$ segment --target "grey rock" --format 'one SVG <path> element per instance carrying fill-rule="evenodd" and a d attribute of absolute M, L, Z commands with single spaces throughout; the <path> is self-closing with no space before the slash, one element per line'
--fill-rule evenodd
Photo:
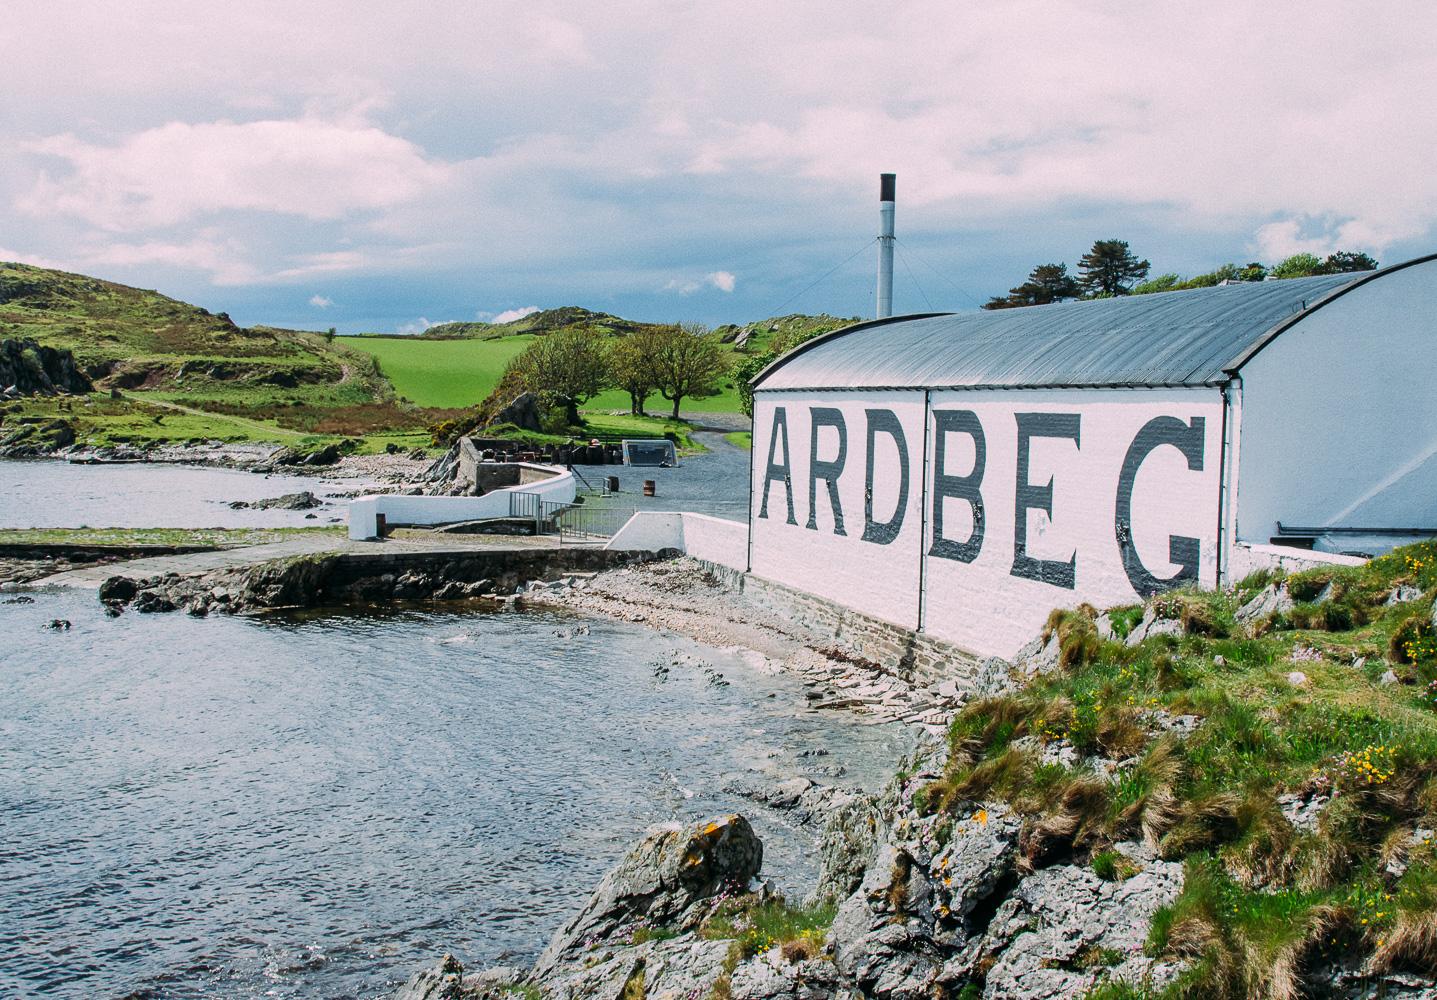
<path fill-rule="evenodd" d="M 237 501 L 228 504 L 233 509 L 266 509 L 307 510 L 322 506 L 323 502 L 310 491 L 300 492 L 251 502 Z"/>
<path fill-rule="evenodd" d="M 1393 670 L 1388 669 L 1379 677 L 1379 683 L 1384 686 L 1394 685 L 1400 683 L 1400 679 Z"/>
<path fill-rule="evenodd" d="M 463 973 L 462 965 L 451 955 L 446 954 L 436 967 L 415 973 L 394 996 L 392 1000 L 464 1000 L 464 992 L 462 983 Z"/>
<path fill-rule="evenodd" d="M 1316 832 L 1322 811 L 1331 799 L 1330 795 L 1315 793 L 1305 796 L 1294 793 L 1287 793 L 1278 797 L 1276 801 L 1281 812 L 1291 825 L 1300 832 Z"/>
<path fill-rule="evenodd" d="M 1058 666 L 1060 650 L 1060 640 L 1055 632 L 1045 643 L 1041 638 L 1036 638 L 1023 647 L 1015 656 L 1013 665 L 1025 675 L 1029 677 L 1051 671 Z"/>
<path fill-rule="evenodd" d="M 534 431 L 542 431 L 542 417 L 538 398 L 533 392 L 524 392 L 512 400 L 496 414 L 491 425 L 508 423 L 525 430 Z"/>
<path fill-rule="evenodd" d="M 1078 996 L 1108 975 L 1158 985 L 1176 975 L 1177 967 L 1147 959 L 1142 952 L 1153 912 L 1176 899 L 1183 886 L 1182 864 L 1152 860 L 1143 871 L 1122 882 L 1105 882 L 1089 869 L 1064 865 L 1041 870 L 1020 882 L 994 920 L 986 946 L 968 954 L 980 958 L 985 950 L 997 955 L 985 979 L 984 998 L 1022 997 L 1034 1000 Z M 1121 955 L 1120 964 L 1111 969 L 1080 968 L 1082 957 L 1100 949 Z M 976 969 L 945 967 L 944 978 L 951 982 L 973 975 Z"/>
<path fill-rule="evenodd" d="M 1417 587 L 1403 584 L 1396 587 L 1387 595 L 1384 604 L 1388 606 L 1420 600 L 1423 592 Z"/>
<path fill-rule="evenodd" d="M 582 910 L 557 932 L 535 965 L 535 975 L 544 975 L 563 963 L 569 963 L 639 921 L 654 927 L 695 922 L 700 915 L 690 910 L 727 888 L 744 888 L 760 872 L 763 846 L 744 816 L 733 815 L 682 827 L 675 824 L 651 830 L 602 881 Z"/>
<path fill-rule="evenodd" d="M 708 996 L 725 968 L 732 942 L 700 940 L 691 934 L 669 940 L 617 948 L 610 952 L 600 952 L 598 961 L 568 965 L 540 980 L 541 991 L 548 1000 L 620 1000 L 629 981 L 643 977 L 643 996 L 654 997 Z"/>
<path fill-rule="evenodd" d="M 975 806 L 970 815 L 954 823 L 948 841 L 940 845 L 934 836 L 936 819 L 903 816 L 881 844 L 858 889 L 840 906 L 830 936 L 837 969 L 852 978 L 865 995 L 898 1000 L 928 996 L 943 964 L 946 950 L 963 945 L 983 931 L 977 919 L 981 904 L 992 896 L 1014 868 L 1020 822 L 1004 806 Z"/>
<path fill-rule="evenodd" d="M 1111 640 L 1115 638 L 1115 633 L 1111 616 L 1106 612 L 1102 612 L 1095 621 L 1096 630 L 1099 638 L 1106 640 Z"/>
<path fill-rule="evenodd" d="M 1235 619 L 1240 624 L 1251 625 L 1275 613 L 1290 611 L 1296 605 L 1284 585 L 1270 584 L 1235 612 Z"/>
<path fill-rule="evenodd" d="M 844 998 L 860 999 L 861 995 L 851 988 L 830 961 L 815 958 L 788 964 L 779 957 L 764 956 L 741 963 L 732 973 L 730 991 L 732 1000 L 838 1000 Z"/>
<path fill-rule="evenodd" d="M 1156 606 L 1148 605 L 1139 623 L 1134 627 L 1125 640 L 1126 645 L 1135 646 L 1148 638 L 1162 635 L 1181 636 L 1184 631 L 1181 622 L 1175 619 L 1158 617 Z"/>
<path fill-rule="evenodd" d="M 1016 689 L 1021 684 L 1014 675 L 1014 665 L 999 657 L 989 657 L 980 661 L 973 673 L 972 682 L 973 694 L 982 697 L 994 697 Z"/>
<path fill-rule="evenodd" d="M 857 889 L 876 853 L 882 829 L 881 815 L 874 799 L 868 796 L 857 796 L 831 812 L 821 836 L 819 848 L 820 868 L 816 885 L 810 897 L 813 904 L 838 902 L 845 899 Z"/>
<path fill-rule="evenodd" d="M 1149 709 L 1140 713 L 1139 719 L 1142 724 L 1151 730 L 1165 732 L 1171 732 L 1185 737 L 1195 731 L 1202 721 L 1198 716 L 1187 714 L 1173 714 L 1162 709 Z"/>

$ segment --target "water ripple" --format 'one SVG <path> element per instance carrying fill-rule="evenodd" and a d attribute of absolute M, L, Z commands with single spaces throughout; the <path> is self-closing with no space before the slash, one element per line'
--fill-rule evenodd
<path fill-rule="evenodd" d="M 0 995 L 74 997 L 375 997 L 446 949 L 473 963 L 528 959 L 640 830 L 654 822 L 752 806 L 719 793 L 723 776 L 806 746 L 824 745 L 855 774 L 876 778 L 893 752 L 894 733 L 796 714 L 802 693 L 790 679 L 756 674 L 738 654 L 716 654 L 630 626 L 597 622 L 581 637 L 559 615 L 401 612 L 387 615 L 317 614 L 259 620 L 130 615 L 107 620 L 90 596 L 55 594 L 30 605 L 0 605 Z M 772 869 L 812 870 L 811 844 L 771 818 L 759 817 Z M 654 678 L 653 663 L 678 660 L 678 652 L 712 665 L 733 683 L 711 686 L 699 665 Z M 73 631 L 56 635 L 41 626 L 55 616 L 76 622 Z"/>

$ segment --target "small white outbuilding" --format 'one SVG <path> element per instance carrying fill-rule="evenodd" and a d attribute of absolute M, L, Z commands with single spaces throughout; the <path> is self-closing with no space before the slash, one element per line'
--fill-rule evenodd
<path fill-rule="evenodd" d="M 1437 523 L 1437 255 L 1380 270 L 988 312 L 901 317 L 851 326 L 802 345 L 767 368 L 755 383 L 748 564 L 752 573 L 982 654 L 1011 655 L 1058 605 L 1127 603 L 1188 581 L 1211 587 L 1243 576 L 1269 544 L 1372 553 L 1435 533 Z"/>

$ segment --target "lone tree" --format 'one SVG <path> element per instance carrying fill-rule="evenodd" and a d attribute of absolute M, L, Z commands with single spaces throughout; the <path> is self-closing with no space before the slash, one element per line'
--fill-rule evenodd
<path fill-rule="evenodd" d="M 506 380 L 511 373 L 525 388 L 536 393 L 547 407 L 563 406 L 569 425 L 580 424 L 578 406 L 603 391 L 610 383 L 609 367 L 605 353 L 594 333 L 577 328 L 570 328 L 537 339 L 510 362 L 505 374 Z"/>
<path fill-rule="evenodd" d="M 1077 298 L 1082 292 L 1076 280 L 1069 274 L 1065 263 L 1050 263 L 1037 266 L 1033 269 L 1025 282 L 1010 290 L 1008 296 L 994 296 L 983 308 L 993 310 L 1047 304 L 1066 298 Z"/>
<path fill-rule="evenodd" d="M 719 339 L 697 324 L 682 324 L 656 327 L 634 335 L 653 380 L 653 386 L 663 397 L 673 403 L 672 417 L 679 420 L 681 402 L 686 398 L 701 398 L 718 394 L 722 388 L 722 380 L 728 373 L 728 366 Z"/>
<path fill-rule="evenodd" d="M 1151 266 L 1149 261 L 1138 259 L 1130 250 L 1127 241 L 1112 239 L 1095 241 L 1091 250 L 1079 260 L 1079 284 L 1089 297 L 1127 295 L 1134 284 L 1146 278 Z"/>
<path fill-rule="evenodd" d="M 643 331 L 616 339 L 608 346 L 607 359 L 612 383 L 618 388 L 628 393 L 631 399 L 631 414 L 643 417 L 646 399 L 655 391 L 655 379 L 646 349 Z"/>

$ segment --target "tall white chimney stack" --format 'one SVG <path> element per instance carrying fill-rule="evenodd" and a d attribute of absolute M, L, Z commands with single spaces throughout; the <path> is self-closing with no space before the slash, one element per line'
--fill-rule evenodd
<path fill-rule="evenodd" d="M 882 319 L 892 316 L 892 295 L 893 271 L 895 199 L 896 174 L 884 173 L 880 175 L 880 210 L 879 257 L 878 265 L 876 318 Z"/>

